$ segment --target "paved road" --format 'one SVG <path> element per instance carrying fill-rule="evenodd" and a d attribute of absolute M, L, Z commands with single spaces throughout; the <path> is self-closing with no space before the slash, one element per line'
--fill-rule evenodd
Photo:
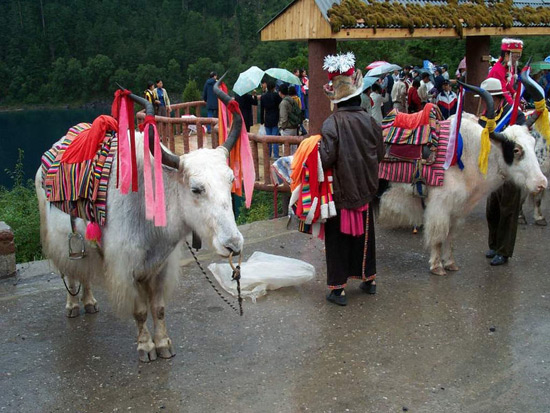
<path fill-rule="evenodd" d="M 247 240 L 246 257 L 256 250 L 300 258 L 317 266 L 316 279 L 302 286 L 271 292 L 255 304 L 246 302 L 244 317 L 239 318 L 216 296 L 192 261 L 184 262 L 182 283 L 166 313 L 177 356 L 171 359 L 140 365 L 135 350 L 135 329 L 132 321 L 115 317 L 103 292 L 97 292 L 101 312 L 68 320 L 64 315 L 64 290 L 58 277 L 41 270 L 37 276 L 24 271 L 19 280 L 0 283 L 0 412 L 125 412 L 402 412 L 524 412 L 550 412 L 549 370 L 550 358 L 550 286 L 548 265 L 550 229 L 530 225 L 519 230 L 516 254 L 507 267 L 491 268 L 484 257 L 486 230 L 482 209 L 478 207 L 459 237 L 456 258 L 462 270 L 447 277 L 430 276 L 421 238 L 406 230 L 377 229 L 379 283 L 377 296 L 368 296 L 357 290 L 358 282 L 348 289 L 349 306 L 342 308 L 325 303 L 323 248 L 319 241 L 293 231 L 286 232 L 282 221 L 257 223 L 242 229 Z"/>

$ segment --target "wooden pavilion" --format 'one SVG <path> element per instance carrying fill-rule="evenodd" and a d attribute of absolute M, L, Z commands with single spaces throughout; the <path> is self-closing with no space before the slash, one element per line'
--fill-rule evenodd
<path fill-rule="evenodd" d="M 322 69 L 324 56 L 336 53 L 336 41 L 355 40 L 376 40 L 426 38 L 466 38 L 466 57 L 469 83 L 479 84 L 485 79 L 489 66 L 490 36 L 505 36 L 521 38 L 527 36 L 550 35 L 550 0 L 477 0 L 473 1 L 455 0 L 398 0 L 382 2 L 363 0 L 293 0 L 260 30 L 262 41 L 308 41 L 309 59 L 309 75 L 310 133 L 319 133 L 323 122 L 330 114 L 330 105 L 321 88 L 328 79 Z M 466 100 L 466 106 L 471 109 L 474 102 Z"/>

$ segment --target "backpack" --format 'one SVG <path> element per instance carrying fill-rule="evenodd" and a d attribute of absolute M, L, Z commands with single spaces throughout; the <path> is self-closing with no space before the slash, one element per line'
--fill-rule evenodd
<path fill-rule="evenodd" d="M 302 122 L 303 121 L 302 116 L 302 111 L 299 106 L 294 100 L 292 97 L 287 97 L 284 99 L 288 99 L 291 103 L 291 109 L 288 114 L 288 121 L 291 128 L 297 128 Z"/>

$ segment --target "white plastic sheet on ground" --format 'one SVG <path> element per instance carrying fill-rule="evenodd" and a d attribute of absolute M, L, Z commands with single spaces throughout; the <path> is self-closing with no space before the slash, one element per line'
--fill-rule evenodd
<path fill-rule="evenodd" d="M 312 265 L 301 260 L 268 254 L 256 251 L 252 255 L 247 262 L 241 263 L 241 296 L 244 298 L 249 297 L 255 302 L 257 298 L 267 294 L 267 290 L 275 290 L 283 287 L 294 286 L 304 283 L 312 279 L 315 274 L 315 269 Z M 228 263 L 222 264 L 212 263 L 208 267 L 222 288 L 234 296 L 237 296 L 237 282 L 232 280 L 232 270 Z"/>

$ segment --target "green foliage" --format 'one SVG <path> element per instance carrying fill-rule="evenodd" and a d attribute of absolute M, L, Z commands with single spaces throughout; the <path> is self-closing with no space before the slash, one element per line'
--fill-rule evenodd
<path fill-rule="evenodd" d="M 273 209 L 273 192 L 255 191 L 250 209 L 247 209 L 244 204 L 240 207 L 238 216 L 236 221 L 238 225 L 264 220 L 268 220 L 274 218 Z M 278 201 L 278 213 L 280 217 L 282 214 L 282 198 L 279 194 Z"/>
<path fill-rule="evenodd" d="M 42 257 L 40 239 L 40 219 L 35 190 L 32 181 L 24 182 L 23 161 L 23 152 L 20 148 L 18 160 L 13 171 L 6 170 L 6 173 L 10 176 L 13 181 L 13 189 L 9 190 L 0 186 L 0 220 L 4 221 L 13 229 L 16 249 L 16 259 L 18 263 L 41 259 Z"/>
<path fill-rule="evenodd" d="M 201 101 L 202 97 L 201 91 L 199 89 L 195 80 L 190 80 L 185 87 L 184 92 L 183 90 L 182 98 L 184 102 Z M 195 108 L 190 108 L 190 114 L 200 116 L 200 114 L 195 114 Z"/>

